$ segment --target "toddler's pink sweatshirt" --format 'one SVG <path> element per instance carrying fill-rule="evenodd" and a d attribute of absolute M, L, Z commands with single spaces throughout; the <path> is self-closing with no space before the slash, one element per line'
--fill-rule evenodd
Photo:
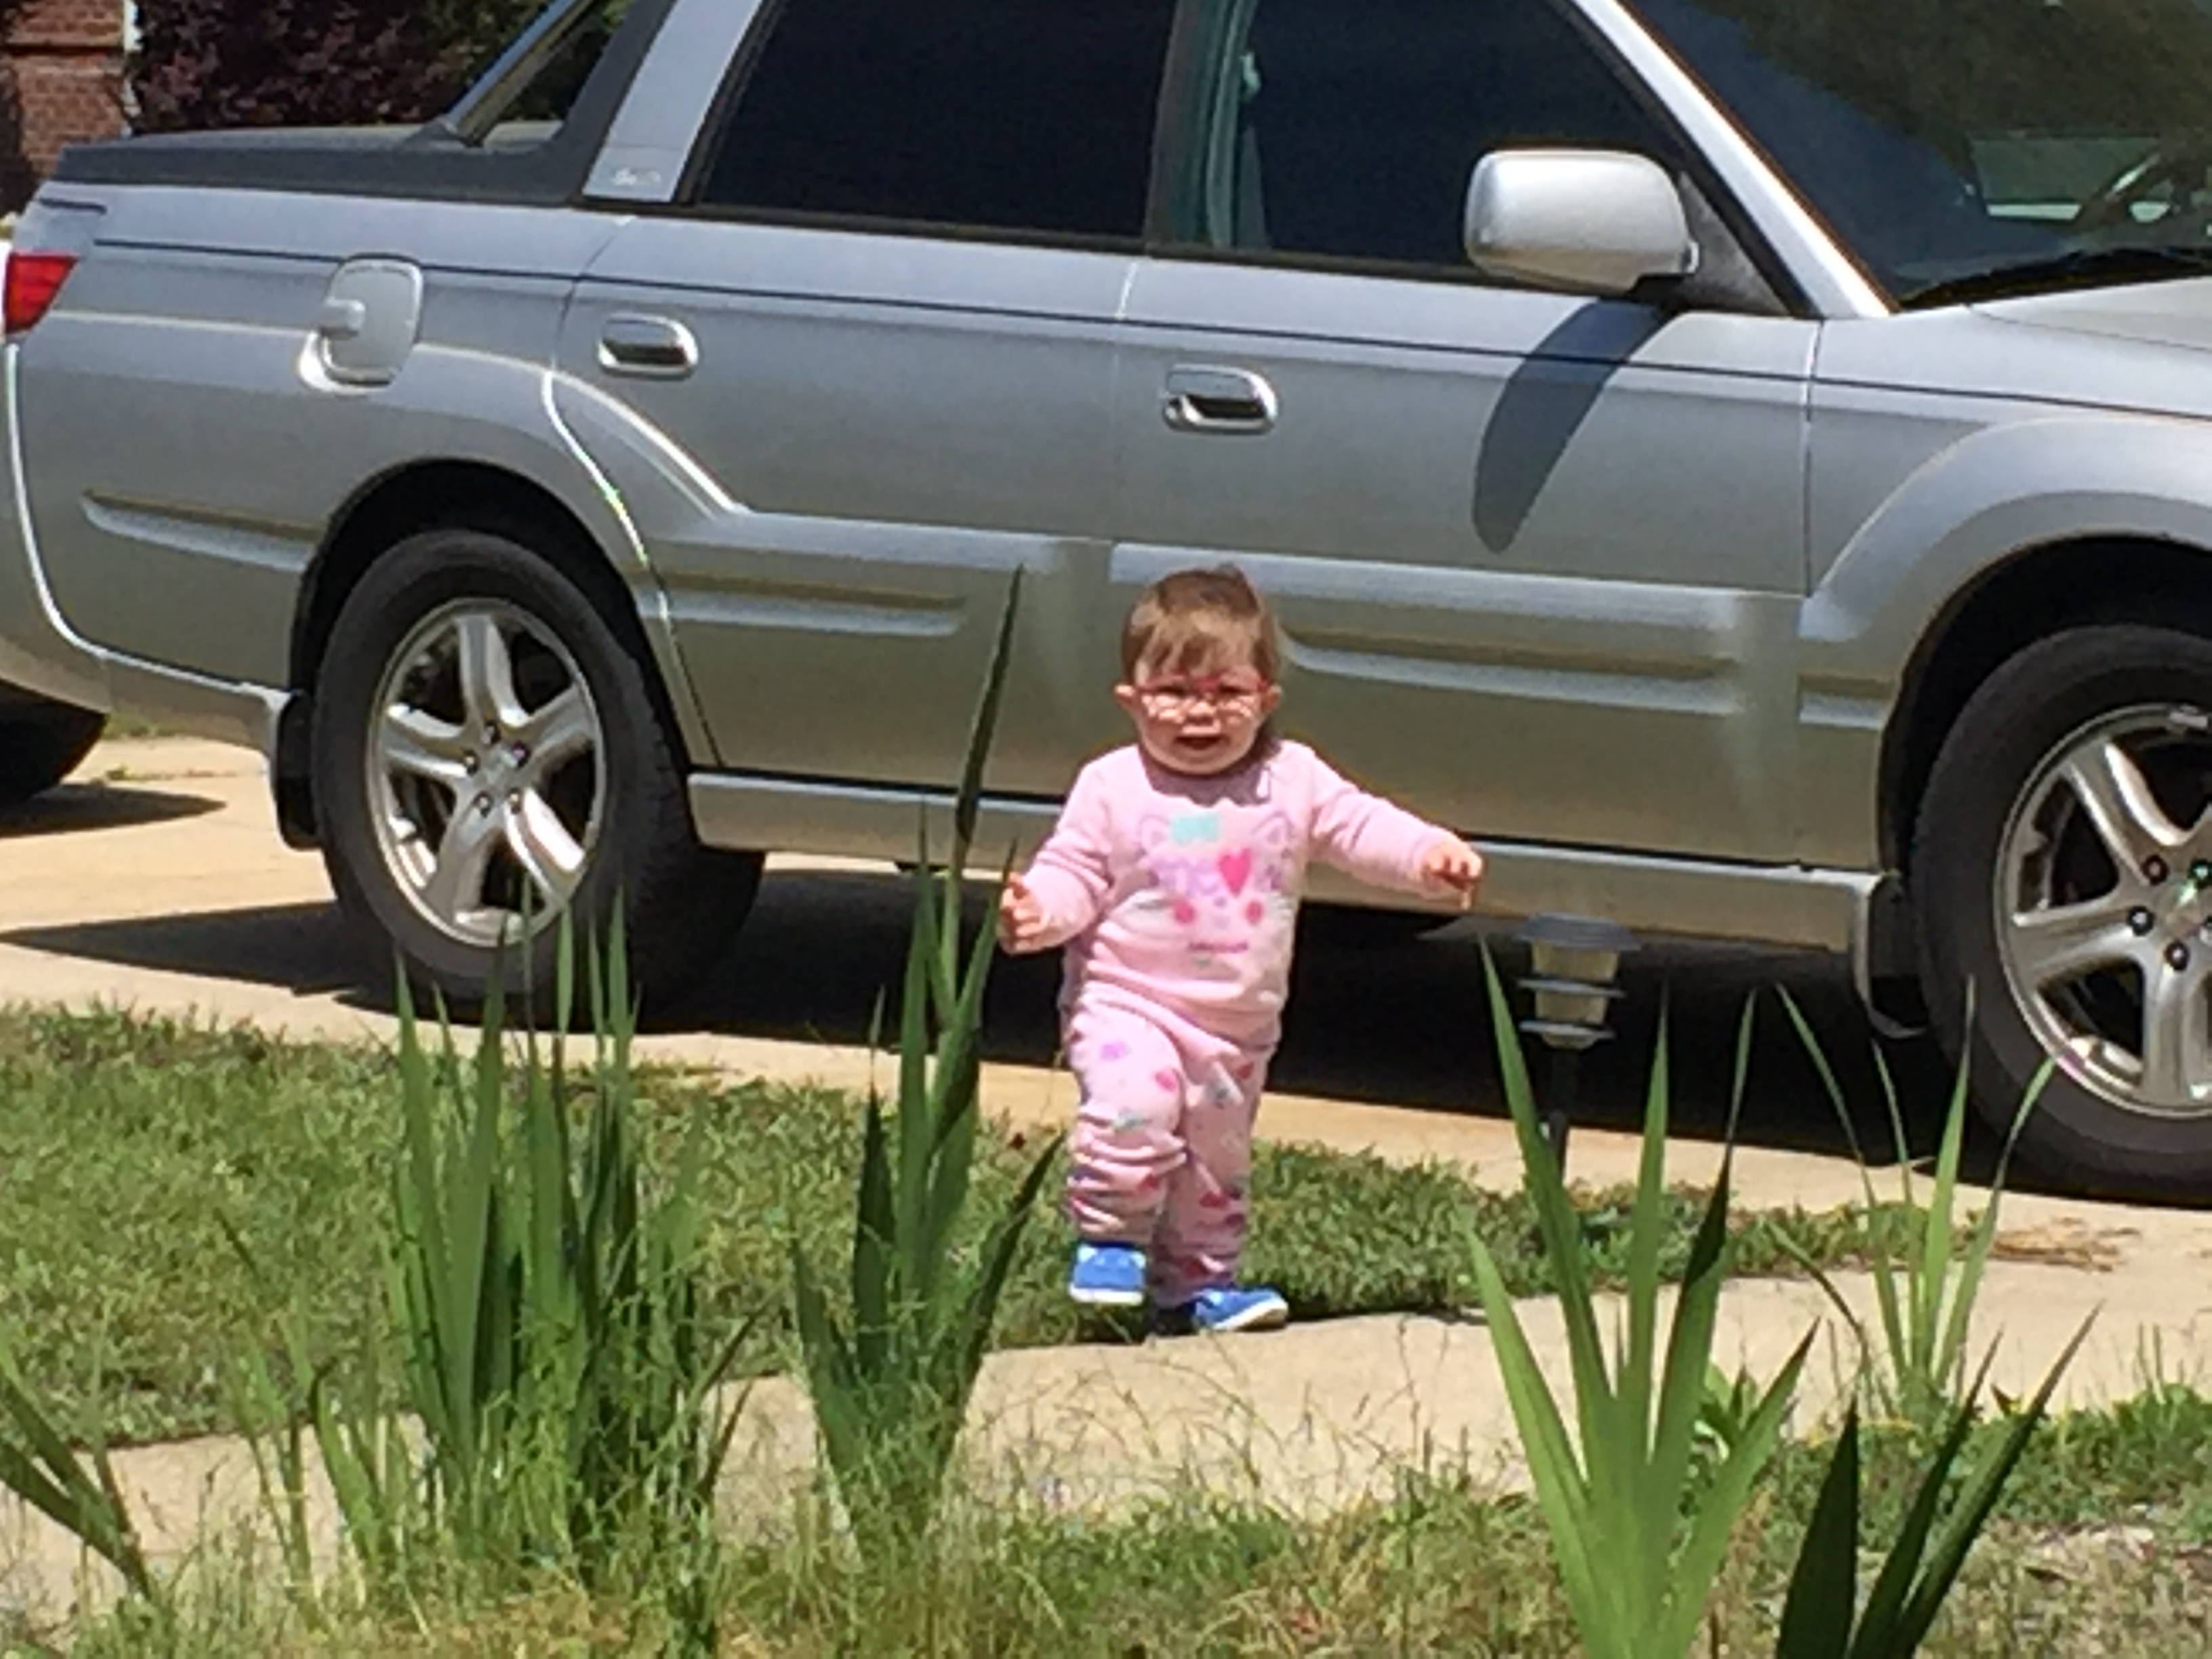
<path fill-rule="evenodd" d="M 1137 1008 L 1164 1007 L 1224 1036 L 1246 1042 L 1272 1041 L 1287 997 L 1296 917 L 1309 862 L 1317 860 L 1376 885 L 1418 892 L 1422 857 L 1446 831 L 1350 783 L 1305 745 L 1280 741 L 1267 754 L 1219 778 L 1191 778 L 1158 766 L 1135 744 L 1100 757 L 1078 776 L 1056 827 L 1025 878 L 1048 922 L 1047 946 L 1068 944 L 1066 1000 Z"/>

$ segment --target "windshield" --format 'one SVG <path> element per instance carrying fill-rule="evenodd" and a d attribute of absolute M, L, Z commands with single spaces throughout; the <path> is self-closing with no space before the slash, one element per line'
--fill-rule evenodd
<path fill-rule="evenodd" d="M 1906 305 L 2088 280 L 2197 269 L 2212 246 L 2212 0 L 1631 0 L 1652 29 L 1699 78 L 1875 278 Z"/>

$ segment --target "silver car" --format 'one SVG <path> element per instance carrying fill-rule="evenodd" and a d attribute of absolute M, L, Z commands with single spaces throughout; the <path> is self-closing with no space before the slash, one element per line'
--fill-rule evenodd
<path fill-rule="evenodd" d="M 321 846 L 344 904 L 423 979 L 468 997 L 529 896 L 603 915 L 620 896 L 651 982 L 680 984 L 740 921 L 766 850 L 911 857 L 918 811 L 943 805 L 1010 574 L 1028 573 L 1011 701 L 990 775 L 991 837 L 1033 838 L 1083 757 L 1115 738 L 1115 635 L 1132 596 L 1171 568 L 1233 560 L 1274 596 L 1289 635 L 1293 724 L 1359 775 L 1480 841 L 1502 910 L 1595 912 L 1643 930 L 1832 950 L 1887 1013 L 1931 1017 L 2001 1121 L 2054 1060 L 2029 1150 L 2089 1186 L 2212 1194 L 2212 15 L 2195 0 L 562 0 L 449 115 L 419 130 L 142 137 L 71 151 L 21 227 L 8 289 L 0 678 L 97 710 L 124 701 L 266 752 L 286 834 Z"/>

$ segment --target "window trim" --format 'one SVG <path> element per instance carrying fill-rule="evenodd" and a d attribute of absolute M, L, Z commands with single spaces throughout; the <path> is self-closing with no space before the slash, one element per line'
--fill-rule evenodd
<path fill-rule="evenodd" d="M 1540 295 L 1553 290 L 1492 276 L 1470 264 L 1449 265 L 1200 245 L 1176 238 L 1172 220 L 1175 189 L 1195 145 L 1204 142 L 1204 9 L 1222 0 L 1179 0 L 1176 24 L 1170 43 L 1153 159 L 1152 204 L 1146 222 L 1146 255 L 1158 259 Z M 1674 157 L 1660 164 L 1698 191 L 1728 230 L 1778 306 L 1788 316 L 1805 321 L 1819 315 L 1796 276 L 1712 166 L 1669 106 L 1634 69 L 1574 0 L 1530 0 L 1550 9 L 1581 39 L 1627 97 L 1673 147 Z"/>
<path fill-rule="evenodd" d="M 674 201 L 663 204 L 619 204 L 623 213 L 640 218 L 678 219 L 703 225 L 744 227 L 940 242 L 1099 255 L 1133 260 L 1146 252 L 1141 239 L 1010 229 L 999 227 L 928 221 L 892 220 L 858 216 L 750 208 Z"/>
<path fill-rule="evenodd" d="M 761 0 L 724 74 L 722 82 L 696 132 L 681 177 L 668 204 L 673 208 L 708 210 L 709 206 L 699 199 L 720 154 L 732 113 L 750 80 L 768 41 L 792 0 Z"/>
<path fill-rule="evenodd" d="M 790 6 L 807 0 L 762 0 L 695 139 L 677 190 L 660 211 L 710 223 L 744 224 L 862 234 L 1140 257 L 1146 249 L 1158 180 L 1159 129 L 1183 15 L 1183 0 L 1176 0 L 1155 89 L 1151 155 L 1145 165 L 1146 192 L 1137 230 L 1127 234 L 1061 232 L 928 220 L 895 219 L 860 214 L 762 208 L 714 203 L 703 198 L 736 108 L 743 99 L 766 47 Z"/>

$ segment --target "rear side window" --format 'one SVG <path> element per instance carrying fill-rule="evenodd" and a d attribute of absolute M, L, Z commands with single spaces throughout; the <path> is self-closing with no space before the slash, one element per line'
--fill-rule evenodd
<path fill-rule="evenodd" d="M 740 87 L 699 192 L 702 204 L 731 210 L 1077 239 L 1139 240 L 1144 225 L 1158 98 L 1175 6 L 1172 0 L 785 0 Z"/>

